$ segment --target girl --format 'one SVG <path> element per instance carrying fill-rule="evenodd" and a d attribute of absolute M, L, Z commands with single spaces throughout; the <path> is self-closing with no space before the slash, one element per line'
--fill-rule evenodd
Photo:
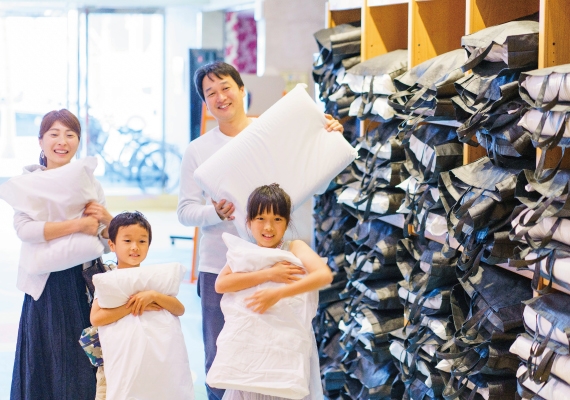
<path fill-rule="evenodd" d="M 29 275 L 23 269 L 19 270 L 18 288 L 26 292 L 20 321 L 11 389 L 11 400 L 41 400 L 56 399 L 91 400 L 95 397 L 96 383 L 95 373 L 77 340 L 83 329 L 89 326 L 90 306 L 86 292 L 86 283 L 82 275 L 83 265 L 78 265 L 72 268 L 50 273 L 48 278 L 43 275 Z M 26 166 L 25 173 L 40 174 L 44 171 L 67 165 L 75 155 L 79 145 L 81 129 L 78 119 L 68 110 L 63 109 L 58 111 L 51 111 L 44 116 L 40 125 L 39 142 L 41 148 L 40 165 Z M 35 221 L 21 211 L 14 214 L 14 226 L 20 239 L 25 242 L 39 243 L 52 240 L 79 232 L 97 236 L 100 223 L 107 226 L 112 218 L 105 208 L 105 198 L 101 187 L 97 182 L 98 201 L 86 204 L 83 218 L 57 222 Z M 42 293 L 36 300 L 29 293 Z M 106 243 L 107 228 L 101 233 Z"/>
<path fill-rule="evenodd" d="M 276 183 L 255 189 L 248 199 L 247 210 L 247 224 L 258 246 L 268 248 L 278 248 L 289 251 L 300 260 L 308 274 L 302 280 L 298 275 L 305 273 L 302 268 L 285 262 L 277 263 L 273 267 L 252 272 L 232 272 L 230 266 L 226 265 L 217 278 L 215 288 L 218 293 L 224 293 L 235 292 L 250 288 L 269 281 L 280 282 L 286 284 L 259 290 L 249 297 L 245 299 L 247 307 L 256 312 L 262 314 L 282 299 L 304 293 L 314 291 L 332 282 L 332 274 L 329 268 L 322 260 L 307 244 L 300 240 L 284 242 L 283 237 L 290 223 L 291 203 L 289 196 Z M 277 399 L 276 397 L 257 393 L 245 392 L 231 389 L 226 391 L 223 399 L 251 399 L 262 400 Z M 318 369 L 311 369 L 316 376 L 311 376 L 310 393 L 305 399 L 318 399 L 323 398 Z M 312 360 L 318 365 L 318 356 L 316 352 L 316 346 L 313 346 Z"/>

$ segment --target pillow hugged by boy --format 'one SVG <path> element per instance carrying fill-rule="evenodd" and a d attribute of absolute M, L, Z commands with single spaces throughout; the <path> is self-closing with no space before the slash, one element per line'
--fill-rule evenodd
<path fill-rule="evenodd" d="M 114 217 L 109 226 L 109 246 L 117 257 L 117 269 L 94 277 L 96 293 L 91 312 L 91 323 L 99 328 L 99 336 L 103 353 L 108 399 L 157 399 L 186 400 L 194 398 L 189 362 L 179 319 L 185 310 L 183 304 L 175 297 L 184 273 L 183 267 L 177 263 L 165 264 L 138 268 L 147 255 L 152 236 L 151 226 L 140 212 L 124 212 Z"/>

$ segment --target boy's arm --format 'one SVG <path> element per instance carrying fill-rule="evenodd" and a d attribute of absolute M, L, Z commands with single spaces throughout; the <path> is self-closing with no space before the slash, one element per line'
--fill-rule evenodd
<path fill-rule="evenodd" d="M 90 317 L 91 324 L 94 326 L 101 326 L 110 324 L 117 321 L 122 318 L 129 314 L 131 311 L 126 304 L 116 308 L 101 308 L 98 304 L 98 299 L 94 299 L 92 305 Z"/>
<path fill-rule="evenodd" d="M 293 265 L 288 262 L 278 262 L 270 268 L 252 272 L 239 272 L 233 273 L 228 264 L 224 267 L 216 279 L 215 288 L 217 293 L 235 292 L 253 287 L 266 282 L 271 281 L 281 283 L 292 283 L 300 279 L 298 275 L 306 273 L 301 267 Z"/>
<path fill-rule="evenodd" d="M 185 310 L 184 305 L 175 297 L 166 295 L 153 290 L 140 292 L 132 296 L 127 303 L 126 306 L 133 315 L 140 315 L 150 307 L 153 303 L 166 310 L 176 316 L 180 316 L 184 314 Z"/>

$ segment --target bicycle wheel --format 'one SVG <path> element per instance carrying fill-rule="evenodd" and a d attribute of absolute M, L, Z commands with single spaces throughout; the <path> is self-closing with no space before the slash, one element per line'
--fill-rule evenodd
<path fill-rule="evenodd" d="M 139 186 L 143 192 L 147 192 L 153 189 L 162 189 L 165 193 L 169 193 L 175 190 L 178 186 L 182 157 L 176 149 L 168 145 L 164 150 L 160 149 L 156 149 L 145 155 L 138 168 L 137 180 Z"/>

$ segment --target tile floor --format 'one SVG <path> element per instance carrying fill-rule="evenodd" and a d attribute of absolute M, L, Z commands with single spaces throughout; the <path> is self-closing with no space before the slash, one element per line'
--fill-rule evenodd
<path fill-rule="evenodd" d="M 12 209 L 4 202 L 0 201 L 0 270 L 0 400 L 9 400 L 9 394 L 20 313 L 24 293 L 19 292 L 15 286 L 20 243 L 12 226 Z M 173 246 L 170 241 L 169 235 L 188 235 L 193 233 L 193 229 L 183 227 L 178 223 L 175 212 L 141 210 L 149 220 L 153 229 L 153 241 L 147 258 L 144 264 L 149 264 L 176 261 L 180 262 L 190 270 L 193 247 L 192 241 L 182 240 L 177 240 Z M 186 314 L 180 318 L 182 325 L 194 380 L 196 400 L 203 400 L 207 398 L 204 386 L 205 375 L 203 369 L 204 360 L 201 327 L 201 314 L 199 298 L 196 293 L 196 284 L 189 284 L 189 272 L 181 287 L 179 297 L 186 307 Z M 118 210 L 110 210 L 114 213 Z"/>

